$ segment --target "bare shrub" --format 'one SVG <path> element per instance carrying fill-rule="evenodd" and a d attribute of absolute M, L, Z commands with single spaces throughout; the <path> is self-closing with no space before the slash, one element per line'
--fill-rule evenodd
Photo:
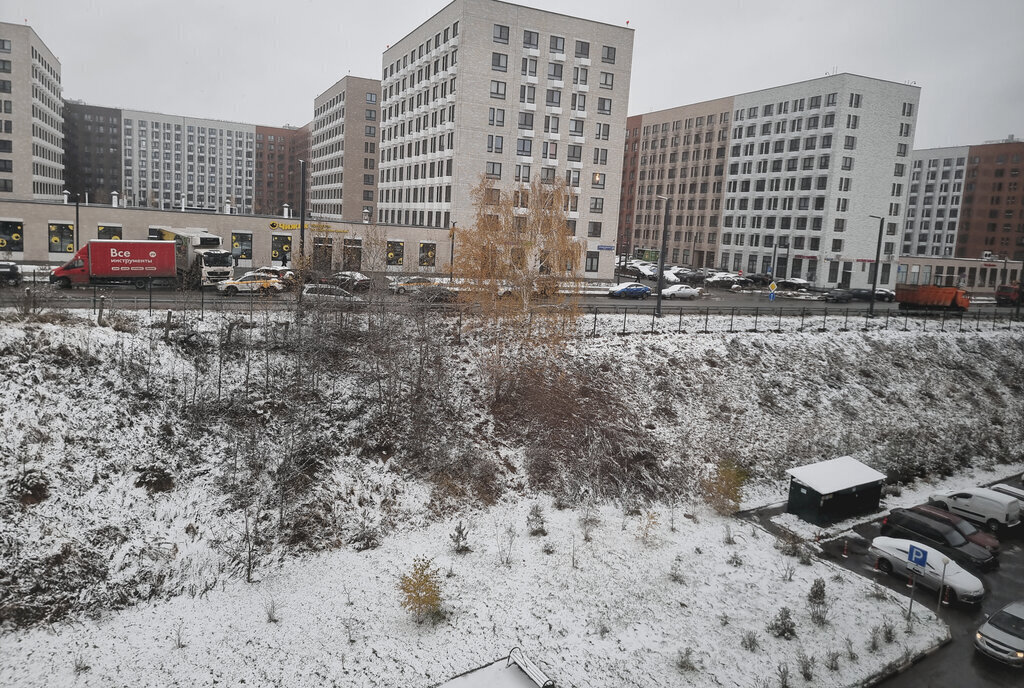
<path fill-rule="evenodd" d="M 737 568 L 742 566 L 744 562 L 741 556 L 736 552 L 732 552 L 725 562 L 732 566 Z"/>
<path fill-rule="evenodd" d="M 143 487 L 150 493 L 171 491 L 174 486 L 174 479 L 170 469 L 162 459 L 151 459 L 136 466 L 136 470 L 139 474 L 135 482 L 135 487 Z"/>
<path fill-rule="evenodd" d="M 797 655 L 797 664 L 802 677 L 807 681 L 811 681 L 813 678 L 813 673 L 815 662 L 815 658 L 806 654 L 803 649 L 799 649 Z"/>
<path fill-rule="evenodd" d="M 839 664 L 840 652 L 835 650 L 830 650 L 826 653 L 825 664 L 826 668 L 834 672 L 839 670 L 840 666 Z"/>
<path fill-rule="evenodd" d="M 497 547 L 499 562 L 505 566 L 511 566 L 513 555 L 513 546 L 517 536 L 516 530 L 513 525 L 509 524 L 506 528 L 500 531 L 496 534 L 497 542 Z"/>
<path fill-rule="evenodd" d="M 852 662 L 857 661 L 859 657 L 858 653 L 854 649 L 853 641 L 847 636 L 844 640 L 846 651 L 846 655 L 848 659 Z"/>
<path fill-rule="evenodd" d="M 177 625 L 175 629 L 174 640 L 174 645 L 175 649 L 181 649 L 185 647 L 186 643 L 184 642 L 183 627 L 184 622 L 180 621 Z"/>
<path fill-rule="evenodd" d="M 653 543 L 659 525 L 659 518 L 657 512 L 653 511 L 647 511 L 642 518 L 636 535 L 644 544 L 649 545 Z"/>
<path fill-rule="evenodd" d="M 726 524 L 724 527 L 724 535 L 723 540 L 724 544 L 731 545 L 735 545 L 736 541 L 732 533 L 730 524 Z"/>
<path fill-rule="evenodd" d="M 583 510 L 579 520 L 581 526 L 583 531 L 583 539 L 587 542 L 591 541 L 593 530 L 601 524 L 601 519 L 596 509 L 592 503 L 588 502 L 583 505 Z"/>
<path fill-rule="evenodd" d="M 673 562 L 669 573 L 669 577 L 672 582 L 682 584 L 686 582 L 686 578 L 682 572 L 682 559 L 681 555 L 677 555 Z"/>
<path fill-rule="evenodd" d="M 91 668 L 81 653 L 75 653 L 73 660 L 73 666 L 75 674 L 79 675 L 90 670 Z"/>
<path fill-rule="evenodd" d="M 870 636 L 867 644 L 867 648 L 871 653 L 875 653 L 879 650 L 880 646 L 881 628 L 878 626 L 873 626 L 870 631 Z"/>
<path fill-rule="evenodd" d="M 888 644 L 894 643 L 896 636 L 896 628 L 894 623 L 890 619 L 886 618 L 883 622 L 881 627 L 883 640 Z"/>
<path fill-rule="evenodd" d="M 822 604 L 826 602 L 826 597 L 825 582 L 823 578 L 818 577 L 813 582 L 807 598 L 810 604 Z"/>
<path fill-rule="evenodd" d="M 780 578 L 785 582 L 791 582 L 796 570 L 796 566 L 792 563 L 787 561 L 782 563 L 780 570 Z"/>
<path fill-rule="evenodd" d="M 743 633 L 741 637 L 741 647 L 748 652 L 754 652 L 759 649 L 759 641 L 756 632 L 749 630 Z"/>
<path fill-rule="evenodd" d="M 790 688 L 790 671 L 787 663 L 779 663 L 776 668 L 776 673 L 779 679 L 779 688 Z"/>
<path fill-rule="evenodd" d="M 277 603 L 275 599 L 271 594 L 264 599 L 264 609 L 266 616 L 266 621 L 269 623 L 278 623 L 280 620 L 278 612 L 279 612 Z"/>
<path fill-rule="evenodd" d="M 676 660 L 676 667 L 682 672 L 689 672 L 696 671 L 698 668 L 692 657 L 692 648 L 687 647 L 683 650 L 678 652 Z"/>

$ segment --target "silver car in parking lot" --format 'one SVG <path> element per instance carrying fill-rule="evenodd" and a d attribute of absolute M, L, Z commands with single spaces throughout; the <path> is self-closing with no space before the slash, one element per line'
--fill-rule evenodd
<path fill-rule="evenodd" d="M 976 650 L 995 659 L 1014 666 L 1024 666 L 1024 601 L 1016 601 L 1007 605 L 990 617 L 976 632 L 975 645 Z"/>

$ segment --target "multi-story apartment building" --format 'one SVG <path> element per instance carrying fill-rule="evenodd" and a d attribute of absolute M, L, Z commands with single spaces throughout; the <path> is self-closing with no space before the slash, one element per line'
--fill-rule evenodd
<path fill-rule="evenodd" d="M 612 276 L 616 225 L 633 42 L 633 30 L 493 0 L 455 0 L 389 48 L 383 56 L 378 222 L 443 229 L 475 221 L 471 191 L 485 175 L 506 193 L 533 180 L 566 179 L 570 190 L 569 220 L 585 255 L 585 277 L 606 278 Z"/>
<path fill-rule="evenodd" d="M 311 214 L 327 219 L 357 221 L 374 219 L 376 201 L 381 85 L 379 80 L 346 76 L 314 99 L 314 117 L 310 139 L 311 161 L 309 200 Z"/>
<path fill-rule="evenodd" d="M 298 212 L 301 189 L 301 166 L 299 161 L 305 159 L 309 148 L 309 127 L 271 127 L 256 125 L 255 134 L 254 213 L 267 215 L 280 214 L 285 205 Z"/>
<path fill-rule="evenodd" d="M 1021 187 L 1022 158 L 1024 158 L 1024 142 L 1011 136 L 1003 141 L 973 146 L 968 149 L 960 226 L 956 253 L 957 257 L 976 258 L 988 255 L 1019 260 L 1024 259 L 1024 191 Z"/>
<path fill-rule="evenodd" d="M 640 116 L 639 137 L 630 132 L 627 154 L 639 153 L 631 242 L 633 253 L 658 254 L 665 213 L 658 195 L 669 198 L 668 261 L 802 278 L 818 285 L 864 286 L 872 281 L 880 222 L 884 233 L 879 284 L 892 284 L 909 177 L 909 166 L 920 88 L 851 74 L 839 74 Z"/>
<path fill-rule="evenodd" d="M 914 150 L 912 157 L 912 166 L 901 250 L 901 254 L 905 255 L 950 257 L 955 255 L 958 225 L 963 194 L 965 169 L 969 148 L 965 146 Z"/>
<path fill-rule="evenodd" d="M 122 193 L 123 154 L 121 129 L 122 117 L 119 109 L 88 105 L 78 101 L 65 101 L 64 106 L 65 161 L 64 186 L 72 200 L 106 203 L 112 199 L 112 192 Z"/>
<path fill-rule="evenodd" d="M 55 200 L 62 198 L 64 179 L 63 107 L 61 89 L 61 64 L 30 26 L 0 22 L 0 198 L 17 199 Z"/>
<path fill-rule="evenodd" d="M 177 207 L 222 209 L 230 205 L 236 212 L 253 213 L 255 125 L 138 111 L 122 110 L 122 123 L 124 159 L 124 193 L 129 204 L 159 208 Z"/>

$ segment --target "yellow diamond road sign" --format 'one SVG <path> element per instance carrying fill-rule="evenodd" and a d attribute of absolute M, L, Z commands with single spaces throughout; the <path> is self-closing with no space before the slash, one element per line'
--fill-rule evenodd
<path fill-rule="evenodd" d="M 777 285 L 773 280 L 769 285 L 769 290 L 773 292 L 777 290 Z"/>

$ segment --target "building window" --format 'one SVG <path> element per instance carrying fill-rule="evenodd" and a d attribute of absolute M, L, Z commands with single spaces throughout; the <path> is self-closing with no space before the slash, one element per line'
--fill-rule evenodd
<path fill-rule="evenodd" d="M 548 89 L 546 92 L 546 105 L 553 107 L 560 107 L 561 103 L 560 102 L 561 91 L 558 89 Z"/>
<path fill-rule="evenodd" d="M 506 99 L 506 83 L 502 81 L 492 80 L 490 83 L 490 97 L 497 99 Z"/>
<path fill-rule="evenodd" d="M 599 272 L 599 261 L 600 251 L 586 251 L 585 272 Z"/>
<path fill-rule="evenodd" d="M 599 189 L 604 189 L 606 182 L 606 173 L 600 173 L 596 172 L 592 174 L 592 188 Z"/>
<path fill-rule="evenodd" d="M 550 36 L 550 53 L 564 53 L 564 47 L 565 41 L 564 37 L 556 36 Z"/>
<path fill-rule="evenodd" d="M 364 129 L 364 136 L 376 136 L 376 127 L 373 125 L 366 125 Z"/>
<path fill-rule="evenodd" d="M 552 80 L 561 81 L 563 78 L 563 65 L 555 62 L 548 63 L 548 79 Z"/>
<path fill-rule="evenodd" d="M 487 140 L 487 153 L 503 153 L 503 136 L 488 135 Z"/>
<path fill-rule="evenodd" d="M 366 102 L 373 104 L 377 103 L 378 97 L 376 93 L 367 92 L 365 96 L 366 98 Z"/>
<path fill-rule="evenodd" d="M 400 241 L 386 241 L 386 263 L 390 266 L 399 266 L 404 264 L 404 242 Z"/>
<path fill-rule="evenodd" d="M 436 259 L 436 244 L 431 242 L 432 243 L 419 243 L 419 259 L 418 263 L 420 267 L 434 267 Z"/>
<path fill-rule="evenodd" d="M 73 253 L 75 249 L 74 240 L 74 224 L 48 224 L 48 243 L 49 253 Z"/>
<path fill-rule="evenodd" d="M 489 108 L 489 125 L 503 128 L 505 119 L 505 110 L 500 108 Z"/>
<path fill-rule="evenodd" d="M 577 40 L 575 43 L 575 57 L 582 58 L 589 58 L 589 42 L 579 41 Z"/>
<path fill-rule="evenodd" d="M 539 36 L 538 32 L 525 30 L 523 34 L 523 47 L 528 48 L 537 49 L 539 46 Z"/>
<path fill-rule="evenodd" d="M 614 74 L 606 72 L 600 72 L 600 87 L 602 88 L 609 89 L 613 88 L 614 80 Z"/>
<path fill-rule="evenodd" d="M 588 237 L 593 238 L 600 238 L 602 235 L 602 222 L 596 221 L 590 221 L 588 224 Z"/>
<path fill-rule="evenodd" d="M 603 213 L 604 199 L 600 197 L 594 197 L 590 199 L 590 212 L 596 214 Z"/>
<path fill-rule="evenodd" d="M 485 174 L 488 178 L 497 179 L 501 179 L 501 168 L 502 166 L 500 162 L 487 162 L 486 165 Z"/>
<path fill-rule="evenodd" d="M 616 48 L 611 46 L 602 46 L 602 62 L 612 64 L 614 64 L 616 59 Z"/>
<path fill-rule="evenodd" d="M 376 111 L 372 109 L 367 109 L 365 112 L 365 119 L 368 121 L 376 121 Z"/>
<path fill-rule="evenodd" d="M 534 127 L 534 113 L 530 112 L 520 112 L 518 118 L 518 128 L 522 130 L 532 130 Z"/>
<path fill-rule="evenodd" d="M 499 43 L 508 44 L 509 40 L 509 28 L 510 27 L 496 24 L 493 27 L 493 38 L 494 42 Z"/>
<path fill-rule="evenodd" d="M 517 139 L 517 155 L 522 156 L 532 156 L 532 140 L 527 138 Z"/>
<path fill-rule="evenodd" d="M 364 185 L 374 185 L 374 174 L 366 174 L 362 176 Z"/>
<path fill-rule="evenodd" d="M 494 52 L 492 54 L 492 71 L 506 72 L 508 63 L 508 55 L 504 53 Z"/>
<path fill-rule="evenodd" d="M 611 114 L 612 99 L 608 98 L 598 98 L 597 110 L 599 114 Z"/>

